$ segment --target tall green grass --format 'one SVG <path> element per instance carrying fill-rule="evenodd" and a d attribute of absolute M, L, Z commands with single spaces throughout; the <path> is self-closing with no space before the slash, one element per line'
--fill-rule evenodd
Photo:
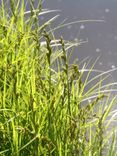
<path fill-rule="evenodd" d="M 6 8 L 7 2 L 3 0 L 1 1 L 0 18 L 0 155 L 5 156 L 44 156 L 48 155 L 57 156 L 100 156 L 105 155 L 112 156 L 116 156 L 116 119 L 117 111 L 112 109 L 116 103 L 116 95 L 112 97 L 110 93 L 117 90 L 111 87 L 116 84 L 116 82 L 103 84 L 114 69 L 104 72 L 95 70 L 94 67 L 97 60 L 93 62 L 89 69 L 90 60 L 85 59 L 81 62 L 70 64 L 70 60 L 68 52 L 73 46 L 78 46 L 83 43 L 71 43 L 63 40 L 63 38 L 56 40 L 54 34 L 55 29 L 51 30 L 49 26 L 58 16 L 58 14 L 41 25 L 40 24 L 40 16 L 55 11 L 53 10 L 42 9 L 42 2 L 38 0 L 38 4 L 35 8 L 35 1 L 31 0 L 26 2 L 18 0 L 9 0 L 10 8 Z M 30 11 L 26 11 L 26 5 L 30 5 Z M 89 77 L 93 72 L 97 73 L 95 77 Z M 57 28 L 68 25 L 66 23 Z M 114 122 L 115 126 L 112 125 Z"/>

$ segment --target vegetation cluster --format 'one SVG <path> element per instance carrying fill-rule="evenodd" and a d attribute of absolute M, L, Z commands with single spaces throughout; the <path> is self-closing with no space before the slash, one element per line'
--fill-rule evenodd
<path fill-rule="evenodd" d="M 67 156 L 100 156 L 104 155 L 113 156 L 117 156 L 116 147 L 116 126 L 111 125 L 116 122 L 117 111 L 112 108 L 116 103 L 116 95 L 112 97 L 111 92 L 115 90 L 111 88 L 117 83 L 115 82 L 103 84 L 115 69 L 103 72 L 93 69 L 97 61 L 96 59 L 92 64 L 90 59 L 85 59 L 72 64 L 70 64 L 70 55 L 74 46 L 78 46 L 82 44 L 80 41 L 76 42 L 72 42 L 66 41 L 62 38 L 56 40 L 54 33 L 56 30 L 67 25 L 63 23 L 60 25 L 52 29 L 51 24 L 58 16 L 58 14 L 41 25 L 40 22 L 40 16 L 57 11 L 55 10 L 42 9 L 42 1 L 40 0 L 35 4 L 35 0 L 27 0 L 26 2 L 18 0 L 11 0 L 7 1 L 1 0 L 0 13 L 0 155 L 5 156 Z M 91 77 L 90 76 L 93 72 L 95 72 L 97 76 Z M 29 11 L 26 10 L 27 6 L 31 7 Z"/>

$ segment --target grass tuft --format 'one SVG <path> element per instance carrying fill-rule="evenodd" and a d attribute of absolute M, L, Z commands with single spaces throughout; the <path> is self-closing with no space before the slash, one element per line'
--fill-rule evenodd
<path fill-rule="evenodd" d="M 114 109 L 117 99 L 116 95 L 112 96 L 111 92 L 116 92 L 117 90 L 112 87 L 117 84 L 117 82 L 107 83 L 107 79 L 115 69 L 107 71 L 101 71 L 94 69 L 96 63 L 98 59 L 94 61 L 92 65 L 90 61 L 86 58 L 81 62 L 70 64 L 69 52 L 72 47 L 80 45 L 86 41 L 75 43 L 66 41 L 62 38 L 56 39 L 54 35 L 54 31 L 70 24 L 85 22 L 96 22 L 96 20 L 86 20 L 73 22 L 64 24 L 64 23 L 53 29 L 49 29 L 51 24 L 59 15 L 56 15 L 41 25 L 40 24 L 40 16 L 46 14 L 57 11 L 55 10 L 42 9 L 42 1 L 39 0 L 37 5 L 35 7 L 35 1 L 32 0 L 25 2 L 9 0 L 10 9 L 7 7 L 8 1 L 1 0 L 0 19 L 0 155 L 5 156 L 40 156 L 44 155 L 61 156 L 101 156 L 108 153 L 108 156 L 112 156 L 116 155 L 116 133 L 117 129 L 116 122 L 117 113 Z M 26 10 L 27 5 L 30 5 L 30 11 Z M 91 77 L 92 72 L 97 76 Z M 97 22 L 101 22 L 99 19 Z"/>

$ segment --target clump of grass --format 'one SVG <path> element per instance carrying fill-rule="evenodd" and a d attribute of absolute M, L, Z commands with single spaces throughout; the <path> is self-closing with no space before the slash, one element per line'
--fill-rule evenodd
<path fill-rule="evenodd" d="M 90 78 L 91 73 L 96 71 L 94 69 L 95 61 L 92 65 L 89 70 L 87 69 L 89 62 L 88 60 L 82 61 L 81 68 L 75 63 L 71 65 L 69 63 L 69 59 L 68 50 L 75 45 L 79 45 L 82 43 L 73 43 L 67 42 L 62 39 L 56 40 L 53 34 L 53 31 L 47 31 L 48 26 L 55 20 L 58 15 L 41 25 L 40 24 L 40 15 L 51 12 L 51 10 L 43 9 L 41 0 L 38 3 L 37 8 L 34 7 L 35 5 L 33 0 L 29 1 L 30 7 L 30 11 L 26 11 L 26 4 L 23 2 L 10 0 L 10 10 L 6 10 L 6 3 L 2 0 L 0 22 L 0 155 L 7 156 L 20 156 L 31 155 L 35 156 L 48 155 L 53 155 L 57 156 L 70 155 L 85 156 L 90 155 L 101 156 L 106 151 L 110 155 L 116 155 L 116 126 L 112 127 L 108 126 L 114 121 L 115 122 L 117 112 L 112 110 L 112 106 L 116 104 L 116 95 L 111 100 L 110 92 L 115 90 L 109 88 L 117 83 L 110 83 L 103 86 L 103 83 L 107 77 L 114 69 L 106 72 L 98 73 L 95 77 Z M 83 80 L 84 74 L 86 71 L 85 80 Z M 93 84 L 92 88 L 90 84 Z"/>

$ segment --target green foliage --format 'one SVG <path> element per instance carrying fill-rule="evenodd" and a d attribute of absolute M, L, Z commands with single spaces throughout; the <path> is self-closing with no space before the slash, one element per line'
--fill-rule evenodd
<path fill-rule="evenodd" d="M 23 2 L 10 0 L 10 9 L 6 9 L 6 3 L 2 0 L 0 15 L 0 155 L 5 156 L 44 156 L 48 155 L 57 156 L 102 156 L 105 151 L 108 151 L 108 156 L 112 156 L 116 155 L 116 127 L 110 127 L 111 123 L 115 122 L 117 111 L 112 111 L 112 107 L 116 104 L 116 95 L 111 100 L 110 91 L 111 93 L 110 87 L 113 83 L 102 85 L 106 78 L 106 75 L 112 71 L 102 72 L 92 78 L 89 77 L 94 70 L 94 62 L 89 71 L 87 70 L 86 69 L 89 63 L 87 60 L 83 61 L 80 68 L 77 63 L 70 65 L 68 52 L 71 47 L 82 44 L 80 42 L 74 43 L 67 42 L 62 39 L 56 40 L 54 36 L 54 28 L 53 31 L 49 29 L 50 24 L 58 17 L 58 15 L 52 18 L 41 25 L 40 24 L 40 15 L 51 12 L 51 10 L 42 9 L 42 4 L 41 0 L 38 3 L 37 8 L 35 8 L 35 0 L 30 0 L 30 11 L 26 11 L 26 4 Z M 85 74 L 85 81 L 82 80 Z M 66 25 L 62 24 L 61 27 Z"/>

